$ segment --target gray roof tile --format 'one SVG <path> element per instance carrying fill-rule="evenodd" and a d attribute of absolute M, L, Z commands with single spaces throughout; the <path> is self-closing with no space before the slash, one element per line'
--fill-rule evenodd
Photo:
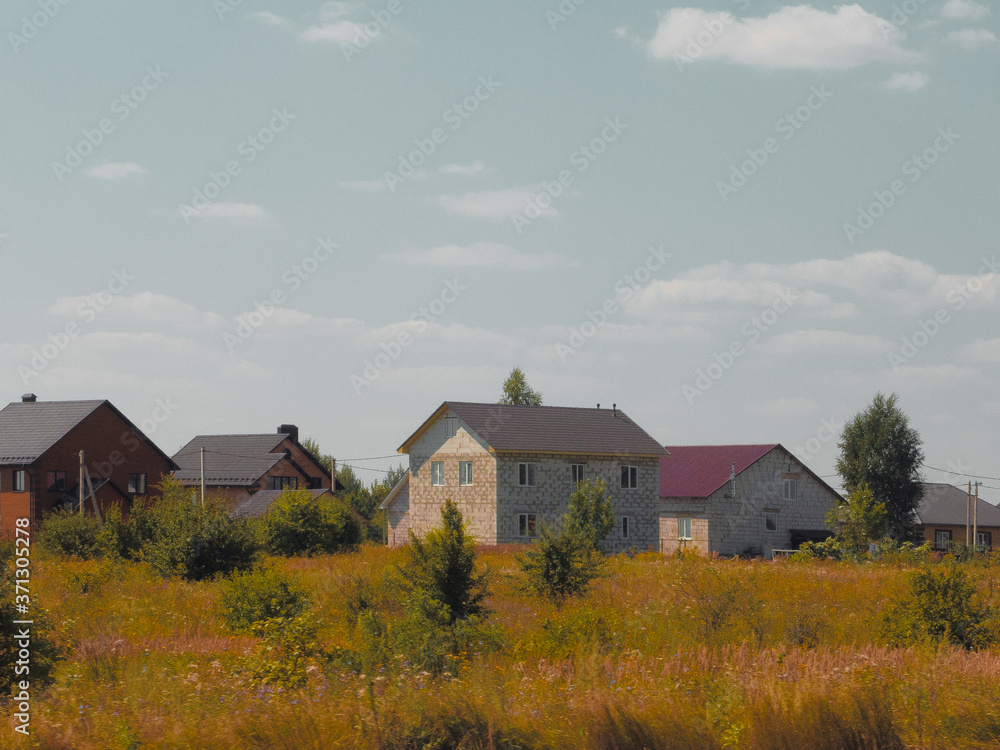
<path fill-rule="evenodd" d="M 923 525 L 942 525 L 965 526 L 968 498 L 966 490 L 945 483 L 923 483 L 924 493 L 917 510 L 917 521 Z M 977 522 L 979 527 L 1000 527 L 1000 508 L 987 502 L 980 496 L 977 508 Z"/>
<path fill-rule="evenodd" d="M 105 402 L 101 400 L 82 401 L 14 402 L 0 410 L 0 465 L 23 465 L 32 463 Z"/>
<path fill-rule="evenodd" d="M 200 460 L 200 448 L 205 447 L 205 472 L 207 485 L 249 485 L 255 483 L 284 457 L 283 453 L 273 452 L 288 435 L 279 433 L 266 434 L 197 436 L 181 449 L 173 458 L 179 469 L 173 476 L 184 484 L 198 483 L 201 477 Z"/>
<path fill-rule="evenodd" d="M 283 494 L 284 490 L 262 490 L 255 493 L 231 511 L 230 515 L 234 517 L 251 517 L 263 515 L 270 509 L 271 504 Z M 330 493 L 328 489 L 305 490 L 310 493 L 314 499 Z"/>

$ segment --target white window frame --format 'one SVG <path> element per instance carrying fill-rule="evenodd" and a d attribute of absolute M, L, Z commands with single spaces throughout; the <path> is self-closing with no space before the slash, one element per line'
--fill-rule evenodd
<path fill-rule="evenodd" d="M 518 515 L 518 538 L 536 538 L 538 533 L 537 514 L 533 513 L 522 513 Z"/>
<path fill-rule="evenodd" d="M 677 518 L 678 528 L 678 541 L 692 541 L 692 518 Z"/>
<path fill-rule="evenodd" d="M 458 417 L 448 417 L 445 419 L 446 427 L 446 437 L 449 438 L 457 436 L 458 424 Z"/>
<path fill-rule="evenodd" d="M 585 471 L 585 464 L 571 464 L 571 484 L 573 489 L 575 490 L 579 482 L 584 481 Z"/>
<path fill-rule="evenodd" d="M 638 467 L 631 465 L 621 465 L 621 489 L 638 489 Z"/>
<path fill-rule="evenodd" d="M 626 515 L 620 516 L 619 527 L 620 535 L 622 539 L 629 539 L 633 525 L 631 517 Z"/>
<path fill-rule="evenodd" d="M 778 532 L 779 518 L 779 513 L 775 511 L 764 511 L 765 531 L 769 533 L 774 533 Z M 774 521 L 774 528 L 769 528 L 770 524 L 769 522 L 772 516 Z"/>
<path fill-rule="evenodd" d="M 977 531 L 976 546 L 983 547 L 992 547 L 992 533 L 990 532 Z M 981 537 L 982 541 L 979 541 Z"/>
<path fill-rule="evenodd" d="M 951 530 L 945 529 L 935 529 L 934 549 L 947 549 L 949 542 L 953 541 L 953 536 Z M 941 535 L 948 535 L 943 545 L 939 544 L 938 541 Z"/>
<path fill-rule="evenodd" d="M 471 486 L 473 483 L 473 462 L 469 461 L 459 461 L 459 486 Z"/>
<path fill-rule="evenodd" d="M 783 480 L 783 499 L 786 501 L 795 501 L 797 498 L 797 479 L 793 478 L 787 478 Z"/>
<path fill-rule="evenodd" d="M 26 492 L 27 476 L 26 471 L 22 469 L 23 470 L 13 470 L 12 475 L 12 492 Z"/>
<path fill-rule="evenodd" d="M 431 486 L 445 486 L 444 471 L 444 462 L 431 462 Z"/>
<path fill-rule="evenodd" d="M 533 462 L 518 462 L 518 486 L 525 487 L 537 487 L 537 464 Z"/>

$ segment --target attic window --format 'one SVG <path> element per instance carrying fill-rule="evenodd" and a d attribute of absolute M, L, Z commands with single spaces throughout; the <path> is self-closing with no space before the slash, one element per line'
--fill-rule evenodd
<path fill-rule="evenodd" d="M 457 436 L 458 421 L 457 417 L 449 417 L 445 419 L 446 427 L 446 437 L 449 438 Z"/>
<path fill-rule="evenodd" d="M 783 479 L 783 496 L 784 500 L 792 501 L 796 500 L 797 486 L 797 479 Z"/>

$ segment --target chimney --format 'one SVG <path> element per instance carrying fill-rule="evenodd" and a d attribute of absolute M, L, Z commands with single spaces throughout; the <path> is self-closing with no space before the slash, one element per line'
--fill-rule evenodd
<path fill-rule="evenodd" d="M 616 403 L 613 403 L 613 415 L 616 416 L 617 414 L 616 407 Z"/>
<path fill-rule="evenodd" d="M 37 396 L 33 393 L 27 393 L 22 395 L 22 403 L 35 403 L 37 400 Z"/>
<path fill-rule="evenodd" d="M 298 442 L 299 436 L 299 431 L 297 425 L 287 424 L 282 424 L 277 431 L 280 434 L 288 434 L 294 442 Z"/>
<path fill-rule="evenodd" d="M 600 409 L 600 403 L 597 403 L 597 409 Z"/>

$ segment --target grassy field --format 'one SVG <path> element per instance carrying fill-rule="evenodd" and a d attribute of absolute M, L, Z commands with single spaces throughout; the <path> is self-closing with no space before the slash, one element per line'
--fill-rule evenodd
<path fill-rule="evenodd" d="M 890 647 L 885 617 L 905 596 L 918 563 L 904 561 L 867 563 L 669 559 L 656 555 L 616 556 L 588 594 L 561 607 L 520 592 L 516 549 L 482 549 L 478 560 L 492 570 L 490 617 L 468 649 L 446 659 L 438 673 L 414 666 L 404 654 L 349 656 L 365 649 L 358 609 L 366 602 L 386 627 L 398 627 L 406 616 L 394 581 L 404 553 L 368 545 L 355 554 L 268 560 L 300 582 L 309 594 L 328 661 L 301 655 L 302 685 L 288 688 L 259 683 L 248 669 L 259 638 L 227 632 L 220 610 L 222 583 L 166 581 L 141 564 L 35 559 L 35 600 L 48 609 L 67 657 L 58 667 L 55 683 L 32 705 L 32 736 L 25 741 L 4 725 L 0 746 L 90 750 L 144 748 L 696 748 L 986 748 L 1000 745 L 1000 649 L 969 651 L 920 639 L 907 647 Z M 995 560 L 964 565 L 987 604 L 1000 597 Z"/>

